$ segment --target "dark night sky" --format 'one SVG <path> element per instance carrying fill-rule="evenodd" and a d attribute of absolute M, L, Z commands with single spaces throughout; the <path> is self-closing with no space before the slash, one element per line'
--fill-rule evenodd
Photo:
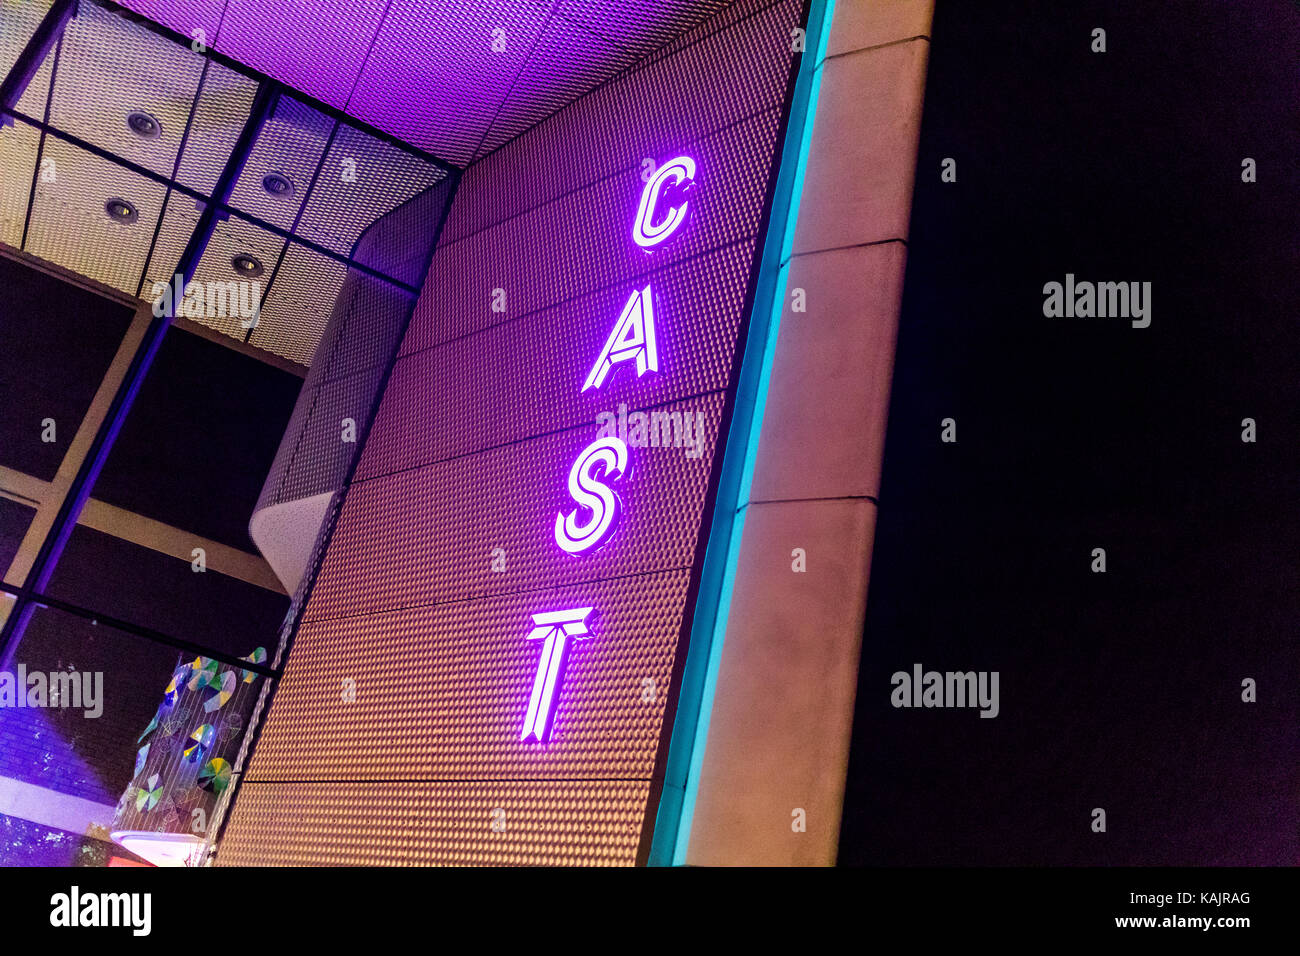
<path fill-rule="evenodd" d="M 1285 0 L 1041 4 L 939 0 L 934 25 L 905 290 L 840 855 L 842 864 L 1295 864 L 1300 862 L 1300 528 L 1297 492 L 1300 403 L 1300 7 Z M 919 662 L 928 669 L 1000 671 L 1001 715 L 990 721 L 973 710 L 904 710 L 890 707 L 890 674 Z M 1152 282 L 1152 325 L 1137 330 L 1123 319 L 1045 319 L 1042 286 L 1069 273 L 1081 280 Z M 944 417 L 957 419 L 958 443 L 939 442 Z M 940 183 L 942 158 L 956 158 L 958 182 Z M 1107 30 L 1107 53 L 1089 52 L 1093 27 Z M 1244 157 L 1258 161 L 1258 183 L 1240 181 Z M 1094 547 L 1106 548 L 1108 572 L 1089 571 Z M 1241 680 L 1257 680 L 1259 702 L 1242 703 Z M 1259 423 L 1256 444 L 1240 441 L 1245 416 Z M 1107 811 L 1107 833 L 1089 829 L 1096 806 Z"/>

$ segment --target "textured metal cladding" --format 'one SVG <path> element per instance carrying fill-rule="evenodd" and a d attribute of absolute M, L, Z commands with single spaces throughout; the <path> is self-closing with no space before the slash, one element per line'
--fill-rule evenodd
<path fill-rule="evenodd" d="M 202 201 L 123 168 L 129 162 L 205 195 L 215 187 L 250 114 L 259 81 L 205 57 L 203 48 L 161 36 L 142 22 L 86 1 L 66 26 L 57 51 L 49 54 L 17 105 L 25 114 L 42 119 L 49 100 L 49 123 L 60 133 L 83 139 L 123 162 L 114 162 L 50 134 L 38 154 L 39 132 L 21 121 L 0 135 L 0 240 L 123 291 L 152 299 L 155 283 L 168 283 L 198 221 Z M 445 171 L 413 154 L 346 125 L 286 94 L 259 131 L 228 200 L 235 213 L 222 216 L 193 282 L 223 284 L 254 278 L 229 268 L 232 256 L 251 253 L 266 269 L 257 280 L 266 288 L 285 241 L 248 220 L 253 218 L 322 246 L 402 283 L 418 285 L 447 192 Z M 290 245 L 251 344 L 301 364 L 310 363 L 343 280 L 343 266 L 297 243 Z M 143 3 L 133 5 L 142 13 L 211 45 L 222 6 Z M 354 15 L 351 5 L 312 0 L 324 13 L 313 21 L 301 4 L 267 3 L 229 4 L 230 36 L 238 39 L 240 18 L 264 13 L 269 23 L 295 17 L 313 31 L 333 16 Z M 15 59 L 49 3 L 25 3 L 0 6 L 0 63 Z M 235 339 L 245 340 L 247 315 L 210 314 L 201 302 L 198 314 L 179 313 Z M 134 221 L 117 222 L 105 214 L 106 201 L 119 199 L 135 207 Z M 300 37 L 290 31 L 258 40 L 301 54 Z M 287 179 L 291 187 L 276 193 L 263 185 L 271 173 Z M 324 41 L 346 53 L 350 33 Z M 147 116 L 152 125 L 131 127 L 131 114 Z"/>
<path fill-rule="evenodd" d="M 735 16 L 733 9 L 759 6 L 750 0 L 731 5 L 725 0 L 394 0 L 390 3 L 326 0 L 127 0 L 126 6 L 191 37 L 199 29 L 208 44 L 239 61 L 461 166 L 493 149 L 636 60 L 686 32 L 695 33 L 702 20 Z"/>
<path fill-rule="evenodd" d="M 346 378 L 309 384 L 304 393 L 303 418 L 291 425 L 296 429 L 297 439 L 288 453 L 289 457 L 276 498 L 280 501 L 296 500 L 325 491 L 337 491 L 344 482 L 356 445 L 343 441 L 346 419 L 351 419 L 357 432 L 368 414 L 378 382 L 378 377 L 363 372 Z"/>
<path fill-rule="evenodd" d="M 430 255 L 437 237 L 434 226 L 441 221 L 455 191 L 455 179 L 444 177 L 387 212 L 372 225 L 363 230 L 352 251 L 352 260 L 417 291 L 426 279 Z"/>
<path fill-rule="evenodd" d="M 549 17 L 551 3 L 465 3 L 454 0 L 393 0 L 349 101 L 349 112 L 412 143 L 430 148 L 452 163 L 467 164 L 473 157 Z"/>
<path fill-rule="evenodd" d="M 132 22 L 93 4 L 83 4 L 78 15 L 67 23 L 61 43 L 56 80 L 50 104 L 50 123 L 55 127 L 108 150 L 121 157 L 166 177 L 172 174 L 203 67 L 204 59 Z M 148 113 L 160 127 L 155 138 L 138 136 L 127 124 L 127 116 L 136 111 Z"/>
<path fill-rule="evenodd" d="M 363 60 L 384 15 L 386 5 L 376 0 L 307 0 L 227 0 L 215 43 L 216 48 L 254 69 L 273 76 L 292 87 L 340 109 L 346 107 L 349 94 L 357 80 Z"/>
<path fill-rule="evenodd" d="M 486 42 L 498 6 L 485 2 L 451 17 L 438 41 L 467 60 L 461 76 L 416 73 L 408 115 L 369 115 L 378 126 L 404 129 L 458 143 L 465 156 L 515 137 L 466 170 L 365 450 L 344 503 L 220 850 L 220 863 L 478 863 L 483 864 L 632 863 L 641 834 L 716 449 L 777 135 L 799 3 L 742 2 L 694 28 L 700 12 L 720 5 L 656 0 L 638 5 L 611 2 L 516 4 L 505 28 L 508 51 L 519 36 L 532 37 L 532 55 L 494 61 Z M 630 472 L 610 485 L 620 502 L 620 522 L 602 547 L 574 558 L 553 541 L 556 516 L 576 506 L 566 486 L 569 469 L 603 426 L 629 438 Z M 591 637 L 571 642 L 550 738 L 544 747 L 519 739 L 541 650 L 527 638 L 540 611 L 594 606 Z M 690 216 L 673 241 L 647 253 L 630 236 L 648 164 L 685 154 L 698 163 Z M 653 291 L 660 370 L 640 377 L 624 362 L 597 391 L 582 392 L 583 382 L 631 293 L 649 284 Z M 410 74 L 434 28 L 420 23 L 414 1 L 395 3 L 356 90 L 379 110 L 392 105 L 398 76 Z M 549 105 L 673 36 L 674 53 L 654 56 L 528 129 L 534 95 Z M 329 340 L 343 370 L 370 353 L 342 326 Z M 586 36 L 589 45 L 560 65 L 564 39 Z M 512 82 L 521 99 L 484 113 Z M 314 406 L 340 415 L 316 380 Z M 298 453 L 328 457 L 307 437 Z M 340 309 L 361 293 L 345 287 Z"/>
<path fill-rule="evenodd" d="M 23 3 L 7 3 L 0 6 L 0 76 L 6 75 L 16 62 L 45 15 L 53 5 L 53 0 L 31 0 Z"/>
<path fill-rule="evenodd" d="M 442 236 L 442 246 L 574 190 L 625 170 L 640 174 L 644 159 L 665 160 L 669 149 L 681 150 L 735 122 L 765 110 L 780 111 L 790 59 L 791 30 L 798 20 L 798 5 L 784 2 L 766 6 L 721 30 L 707 23 L 681 38 L 692 40 L 673 54 L 638 65 L 625 76 L 595 90 L 535 126 L 507 148 L 493 155 L 491 163 L 478 163 L 467 170 Z"/>
<path fill-rule="evenodd" d="M 209 46 L 214 41 L 228 0 L 122 0 L 122 6 L 172 28 L 184 35 L 197 39 L 197 31 L 202 31 L 201 35 Z"/>
<path fill-rule="evenodd" d="M 16 121 L 11 127 L 0 131 L 0 166 L 5 172 L 0 178 L 0 242 L 16 247 L 21 245 L 33 178 L 36 168 L 40 137 L 38 128 Z"/>
<path fill-rule="evenodd" d="M 25 0 L 25 2 L 0 4 L 0 79 L 6 76 L 35 32 L 41 20 L 52 6 L 54 0 Z M 43 117 L 51 83 L 55 53 L 52 49 L 44 59 L 16 104 L 18 111 L 35 118 Z M 4 136 L 0 136 L 0 149 L 2 149 Z"/>
<path fill-rule="evenodd" d="M 556 13 L 549 21 L 529 53 L 528 61 L 517 77 L 508 97 L 502 102 L 478 151 L 479 158 L 544 119 L 565 104 L 631 64 L 636 56 L 608 42 L 593 31 Z"/>
<path fill-rule="evenodd" d="M 692 154 L 698 169 L 697 210 L 676 241 L 650 255 L 631 241 L 630 232 L 642 186 L 640 164 L 453 242 L 440 244 L 428 281 L 435 293 L 421 298 L 401 353 L 406 354 L 481 330 L 506 318 L 522 316 L 598 288 L 630 285 L 667 265 L 756 235 L 760 220 L 764 189 L 755 187 L 756 178 L 763 184 L 779 118 L 773 109 L 684 148 L 672 145 L 661 158 L 666 160 L 686 150 Z M 504 292 L 505 313 L 492 310 L 501 297 L 497 290 Z"/>
<path fill-rule="evenodd" d="M 542 866 L 577 865 L 628 865 L 633 861 L 649 794 L 649 782 L 512 782 L 458 783 L 249 784 L 241 788 L 236 819 L 220 846 L 217 864 L 225 866 L 276 865 L 356 866 L 363 865 L 509 865 Z"/>
<path fill-rule="evenodd" d="M 258 322 L 249 340 L 250 344 L 305 366 L 310 364 L 347 274 L 347 267 L 305 247 L 290 243 L 274 282 L 269 288 Z M 270 278 L 271 259 L 267 264 L 266 279 Z"/>
<path fill-rule="evenodd" d="M 216 223 L 213 233 L 193 274 L 192 282 L 204 284 L 241 282 L 245 278 L 235 271 L 231 261 L 239 255 L 251 255 L 260 260 L 265 270 L 263 276 L 253 281 L 259 282 L 264 292 L 272 269 L 284 245 L 283 240 L 274 234 L 236 216 L 232 215 Z M 242 341 L 247 333 L 251 319 L 243 316 L 238 310 L 227 308 L 224 314 L 189 316 L 192 320 Z M 173 202 L 194 207 L 194 201 L 185 197 L 173 196 Z M 165 270 L 171 268 L 165 263 L 158 263 Z"/>
<path fill-rule="evenodd" d="M 248 772 L 249 780 L 481 780 L 649 778 L 653 768 L 687 584 L 687 571 L 680 570 L 311 624 L 302 627 Z M 571 643 L 555 717 L 554 736 L 545 748 L 523 746 L 520 737 L 541 643 L 522 640 L 538 610 L 595 605 L 591 638 Z M 355 702 L 343 699 L 346 679 L 355 680 Z"/>
<path fill-rule="evenodd" d="M 560 0 L 558 15 L 599 35 L 623 49 L 640 56 L 646 55 L 706 17 L 713 16 L 728 6 L 730 0 Z"/>
<path fill-rule="evenodd" d="M 158 231 L 145 273 L 145 277 L 141 290 L 141 296 L 152 300 L 154 283 L 172 283 L 178 263 L 199 221 L 201 212 L 198 202 L 175 191 L 168 195 L 160 229 Z"/>
<path fill-rule="evenodd" d="M 553 538 L 555 515 L 573 508 L 565 480 L 572 463 L 595 436 L 595 423 L 352 485 L 305 614 L 307 620 L 355 615 L 518 590 L 535 590 L 559 584 L 689 566 L 694 554 L 722 405 L 722 393 L 712 394 L 657 410 L 662 414 L 693 413 L 703 417 L 703 455 L 691 458 L 684 447 L 632 448 L 632 473 L 617 485 L 623 519 L 606 547 L 577 559 L 559 550 Z M 505 550 L 507 572 L 491 571 L 493 549 Z"/>
<path fill-rule="evenodd" d="M 326 328 L 318 353 L 323 363 L 318 377 L 324 381 L 350 376 L 386 364 L 397 346 L 406 312 L 410 305 L 411 294 L 381 279 L 353 271 L 348 275 L 335 305 L 337 316 Z"/>
<path fill-rule="evenodd" d="M 289 97 L 281 97 L 273 114 L 259 130 L 244 167 L 232 190 L 229 202 L 234 207 L 282 229 L 291 229 L 307 195 L 313 175 L 321 160 L 335 120 Z M 273 195 L 264 188 L 263 178 L 270 173 L 280 174 L 293 185 L 284 195 Z"/>
<path fill-rule="evenodd" d="M 350 255 L 365 228 L 444 179 L 445 172 L 408 152 L 348 126 L 338 129 L 315 187 L 306 205 L 298 230 L 304 238 L 344 255 Z M 424 221 L 426 236 L 432 224 Z"/>
<path fill-rule="evenodd" d="M 209 62 L 191 118 L 189 131 L 176 173 L 176 181 L 205 194 L 211 194 L 250 114 L 258 86 L 255 81 L 218 63 Z"/>
<path fill-rule="evenodd" d="M 515 441 L 548 430 L 595 423 L 600 413 L 615 411 L 621 401 L 635 408 L 672 402 L 727 386 L 753 247 L 747 239 L 690 260 L 671 264 L 639 281 L 653 283 L 661 373 L 637 378 L 631 368 L 618 369 L 600 391 L 580 389 L 610 330 L 611 316 L 619 316 L 635 283 L 610 287 L 554 307 L 402 358 L 397 362 L 377 422 L 358 469 L 358 477 L 367 479 Z M 526 390 L 511 386 L 525 379 L 532 383 Z M 714 281 L 701 283 L 700 275 L 710 276 Z"/>

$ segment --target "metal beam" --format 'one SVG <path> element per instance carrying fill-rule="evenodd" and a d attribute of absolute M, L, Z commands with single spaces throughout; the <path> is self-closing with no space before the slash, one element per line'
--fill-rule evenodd
<path fill-rule="evenodd" d="M 93 498 L 87 501 L 79 521 L 79 525 L 190 564 L 194 547 L 205 551 L 207 570 L 283 595 L 284 588 L 265 559 L 260 556 Z M 55 512 L 64 492 L 58 484 L 0 465 L 0 496 L 40 511 Z M 25 538 L 3 578 L 18 584 L 32 564 L 43 533 Z M 34 519 L 32 524 L 48 529 L 50 523 Z M 23 546 L 31 550 L 24 556 Z"/>
<path fill-rule="evenodd" d="M 40 67 L 59 40 L 67 23 L 76 11 L 76 0 L 56 0 L 42 20 L 0 86 L 0 109 L 9 110 L 16 106 Z"/>
<path fill-rule="evenodd" d="M 95 144 L 14 109 L 10 109 L 5 114 L 40 131 L 45 135 L 54 137 L 137 175 L 191 198 L 201 207 L 214 207 L 224 216 L 232 216 L 277 236 L 342 264 L 348 268 L 381 280 L 417 298 L 422 288 L 398 280 L 324 246 L 300 236 L 293 235 L 287 230 L 228 204 L 229 197 L 210 196 L 124 158 Z M 445 178 L 434 186 L 446 182 Z"/>
<path fill-rule="evenodd" d="M 126 621 L 41 593 L 0 583 L 0 594 L 15 595 L 20 603 L 26 602 L 30 606 L 50 608 L 90 622 L 96 626 L 100 625 L 128 634 L 144 638 L 150 642 L 207 658 L 278 681 L 282 674 L 281 670 L 259 664 L 223 651 L 190 641 L 177 638 L 159 631 Z M 17 617 L 17 611 L 11 617 Z"/>
<path fill-rule="evenodd" d="M 22 591 L 0 630 L 0 669 L 9 667 L 18 644 L 38 605 L 32 600 L 31 593 L 45 592 L 58 560 L 79 520 L 81 513 L 171 323 L 171 314 L 151 315 L 147 329 L 114 396 L 104 421 L 95 434 L 85 459 L 81 462 L 48 532 L 23 583 Z M 271 114 L 278 94 L 271 87 L 264 85 L 259 88 L 249 115 L 213 192 L 213 201 L 204 205 L 199 221 L 182 254 L 175 270 L 185 283 L 192 277 L 212 236 L 222 206 L 227 202 L 261 128 Z"/>

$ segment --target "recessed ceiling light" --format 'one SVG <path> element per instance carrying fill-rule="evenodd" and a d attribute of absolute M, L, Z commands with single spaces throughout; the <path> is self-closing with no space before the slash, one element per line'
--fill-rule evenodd
<path fill-rule="evenodd" d="M 295 192 L 295 187 L 292 181 L 286 176 L 277 172 L 271 172 L 263 177 L 262 184 L 264 191 L 276 198 L 291 198 Z"/>
<path fill-rule="evenodd" d="M 127 224 L 136 222 L 138 215 L 137 211 L 133 204 L 126 200 L 114 197 L 108 200 L 104 206 L 106 214 L 112 219 L 120 223 Z"/>
<path fill-rule="evenodd" d="M 237 273 L 248 278 L 255 278 L 261 276 L 264 271 L 263 263 L 251 254 L 243 253 L 232 258 L 231 262 L 232 266 Z"/>
<path fill-rule="evenodd" d="M 127 115 L 127 126 L 139 137 L 152 140 L 158 138 L 161 134 L 161 125 L 155 117 L 145 111 L 133 111 Z"/>

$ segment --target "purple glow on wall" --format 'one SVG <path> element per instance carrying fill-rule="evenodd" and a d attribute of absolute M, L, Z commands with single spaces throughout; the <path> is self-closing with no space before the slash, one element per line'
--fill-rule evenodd
<path fill-rule="evenodd" d="M 123 0 L 123 5 L 270 76 L 456 164 L 464 165 L 496 148 L 573 99 L 631 65 L 640 56 L 720 9 L 724 0 L 456 0 L 227 0 Z"/>
<path fill-rule="evenodd" d="M 544 640 L 543 646 L 520 739 L 526 741 L 531 738 L 538 742 L 545 742 L 553 724 L 552 720 L 568 649 L 568 639 L 585 640 L 591 636 L 585 621 L 595 608 L 584 607 L 566 610 L 533 614 L 535 627 L 527 636 L 527 640 Z"/>
<path fill-rule="evenodd" d="M 410 840 L 428 847 L 428 858 L 504 862 L 633 862 L 655 774 L 719 441 L 780 129 L 791 54 L 789 37 L 802 9 L 795 0 L 740 0 L 719 17 L 580 99 L 466 169 L 299 629 L 288 665 L 302 680 L 281 683 L 245 777 L 255 798 L 305 808 L 294 819 L 334 819 L 343 837 L 328 853 L 333 862 L 361 862 L 383 857 L 393 840 L 380 832 L 390 806 L 429 806 Z M 630 237 L 646 190 L 645 164 L 687 155 L 696 166 L 685 219 L 650 253 Z M 385 708 L 326 715 L 319 707 L 358 666 L 386 682 L 418 663 L 430 673 L 416 694 L 398 696 Z M 225 862 L 297 862 L 297 833 L 268 832 L 252 801 L 241 815 L 238 801 L 221 850 Z M 575 644 L 532 618 L 538 610 L 590 608 L 597 639 Z M 635 325 L 614 334 L 634 294 L 652 288 L 653 358 L 647 328 L 639 376 Z M 686 183 L 668 177 L 647 206 L 652 231 L 683 204 Z M 536 823 L 507 842 L 481 825 L 482 805 Z M 354 781 L 367 781 L 378 811 L 334 813 Z M 572 540 L 601 539 L 576 556 L 555 543 L 555 526 L 572 514 Z M 552 663 L 558 667 L 543 747 L 536 732 Z M 643 444 L 633 435 L 632 417 L 659 420 L 661 441 Z M 599 387 L 581 388 L 613 337 L 610 366 Z M 593 487 L 574 486 L 599 503 L 589 507 L 569 487 L 575 464 Z M 564 829 L 575 812 L 598 828 L 570 836 Z M 604 438 L 617 437 L 632 471 L 614 478 L 620 449 Z M 338 740 L 392 739 L 382 751 Z M 625 437 L 600 431 L 611 420 L 628 422 Z M 613 14 L 639 5 L 601 2 Z M 500 311 L 492 308 L 496 288 L 506 292 Z M 689 421 L 692 441 L 674 440 Z M 538 77 L 528 68 L 516 90 Z"/>

